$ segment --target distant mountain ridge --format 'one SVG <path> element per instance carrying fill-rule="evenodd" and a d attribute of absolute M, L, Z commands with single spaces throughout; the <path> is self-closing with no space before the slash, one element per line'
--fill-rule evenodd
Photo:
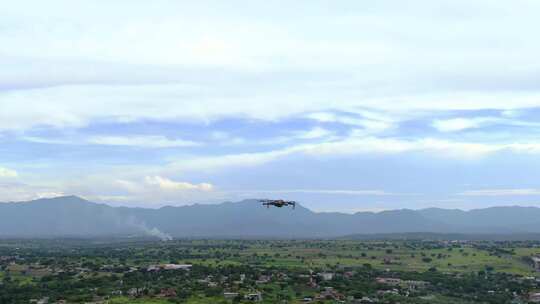
<path fill-rule="evenodd" d="M 354 214 L 334 213 L 316 213 L 300 205 L 294 210 L 287 208 L 264 208 L 255 200 L 247 200 L 235 203 L 228 202 L 215 205 L 195 205 L 154 209 L 116 207 L 90 202 L 75 196 L 66 196 L 55 198 L 13 203 L 0 203 L 0 237 L 95 237 L 118 236 L 138 236 L 151 235 L 165 239 L 171 237 L 218 238 L 325 238 L 349 235 L 421 233 L 468 234 L 531 234 L 540 233 L 540 208 L 530 207 L 496 207 L 467 211 L 432 208 L 420 210 L 403 209 L 379 212 L 359 212 Z"/>

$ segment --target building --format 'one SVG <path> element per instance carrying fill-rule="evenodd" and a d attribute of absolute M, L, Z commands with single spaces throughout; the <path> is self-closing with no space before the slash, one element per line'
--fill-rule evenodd
<path fill-rule="evenodd" d="M 172 298 L 177 296 L 177 293 L 175 289 L 173 288 L 164 288 L 166 289 L 161 289 L 160 293 L 157 296 L 161 298 Z"/>
<path fill-rule="evenodd" d="M 147 269 L 147 271 L 152 272 L 150 271 L 170 270 L 191 270 L 192 266 L 193 265 L 187 264 L 165 264 L 163 265 L 150 265 Z"/>
<path fill-rule="evenodd" d="M 409 290 L 418 290 L 426 288 L 429 284 L 429 282 L 424 281 L 406 280 L 408 281 L 403 281 Z"/>
<path fill-rule="evenodd" d="M 529 299 L 528 299 L 530 303 L 540 303 L 540 293 L 532 293 L 530 294 L 529 295 Z"/>
<path fill-rule="evenodd" d="M 345 271 L 347 272 L 343 272 L 345 273 L 343 274 L 345 278 L 350 279 L 354 276 L 355 272 L 353 271 Z"/>
<path fill-rule="evenodd" d="M 532 259 L 533 264 L 536 271 L 540 271 L 540 257 L 536 256 L 534 256 L 530 259 Z"/>
<path fill-rule="evenodd" d="M 190 270 L 192 267 L 192 265 L 188 264 L 166 264 L 161 267 L 165 270 Z"/>
<path fill-rule="evenodd" d="M 233 292 L 224 292 L 223 295 L 225 299 L 233 299 L 237 297 L 238 297 L 239 293 Z"/>
<path fill-rule="evenodd" d="M 332 273 L 325 272 L 323 273 L 318 273 L 318 276 L 324 281 L 328 281 L 333 279 L 335 275 L 336 274 Z"/>
<path fill-rule="evenodd" d="M 147 269 L 148 272 L 157 271 L 159 271 L 161 268 L 157 265 L 150 265 Z"/>
<path fill-rule="evenodd" d="M 394 289 L 390 290 L 378 290 L 377 293 L 378 296 L 391 295 L 399 295 L 399 291 L 397 289 Z"/>
<path fill-rule="evenodd" d="M 342 294 L 337 292 L 331 287 L 325 287 L 324 290 L 315 297 L 316 300 L 329 300 L 340 301 L 344 299 L 346 297 Z"/>
<path fill-rule="evenodd" d="M 377 279 L 376 277 L 376 282 L 380 284 L 383 284 L 392 286 L 396 286 L 401 284 L 401 279 L 397 278 L 388 278 L 378 277 Z"/>
<path fill-rule="evenodd" d="M 132 288 L 127 291 L 127 295 L 129 295 L 131 297 L 138 297 L 143 295 L 146 288 Z"/>
<path fill-rule="evenodd" d="M 245 295 L 245 299 L 254 302 L 261 302 L 263 300 L 262 295 L 260 292 L 254 292 L 256 293 L 252 293 Z"/>
<path fill-rule="evenodd" d="M 271 277 L 266 275 L 261 275 L 258 279 L 257 281 L 256 279 L 256 284 L 263 284 L 267 283 L 271 281 Z"/>
<path fill-rule="evenodd" d="M 365 297 L 365 296 L 360 299 L 355 300 L 354 304 L 355 303 L 363 304 L 376 303 L 377 301 L 376 299 L 372 299 L 368 297 Z"/>

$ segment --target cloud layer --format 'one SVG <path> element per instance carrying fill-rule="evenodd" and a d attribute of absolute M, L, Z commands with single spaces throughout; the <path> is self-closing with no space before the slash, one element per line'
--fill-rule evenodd
<path fill-rule="evenodd" d="M 539 2 L 522 0 L 511 5 L 501 1 L 378 1 L 374 4 L 348 0 L 331 6 L 310 2 L 203 2 L 191 3 L 164 1 L 95 1 L 86 4 L 60 0 L 44 2 L 25 0 L 1 5 L 0 42 L 0 182 L 5 183 L 0 200 L 37 197 L 54 193 L 73 193 L 97 200 L 139 205 L 181 204 L 243 198 L 262 191 L 305 201 L 320 210 L 352 210 L 431 206 L 436 205 L 465 208 L 489 204 L 537 204 L 533 189 L 537 189 L 540 147 L 540 92 L 537 60 L 540 42 L 532 38 L 540 24 L 535 13 L 540 7 Z M 499 192 L 484 189 L 519 189 Z"/>

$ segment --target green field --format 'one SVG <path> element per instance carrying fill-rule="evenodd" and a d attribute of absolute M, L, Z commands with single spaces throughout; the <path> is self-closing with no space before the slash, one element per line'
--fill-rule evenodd
<path fill-rule="evenodd" d="M 527 248 L 513 247 L 515 254 L 496 255 L 486 250 L 470 245 L 449 248 L 412 248 L 403 242 L 392 242 L 391 247 L 385 242 L 326 241 L 328 242 L 317 242 L 319 248 L 312 248 L 301 242 L 284 242 L 277 248 L 271 248 L 264 244 L 256 244 L 241 251 L 229 250 L 224 252 L 238 255 L 223 260 L 212 258 L 202 260 L 195 258 L 187 259 L 181 261 L 208 265 L 243 264 L 247 263 L 261 266 L 294 267 L 306 268 L 313 267 L 361 266 L 367 264 L 379 269 L 386 269 L 404 271 L 426 271 L 431 268 L 446 272 L 471 272 L 484 270 L 488 266 L 497 271 L 529 276 L 533 276 L 537 274 L 523 258 L 536 254 L 540 254 L 540 248 Z M 199 252 L 202 258 L 206 252 Z"/>

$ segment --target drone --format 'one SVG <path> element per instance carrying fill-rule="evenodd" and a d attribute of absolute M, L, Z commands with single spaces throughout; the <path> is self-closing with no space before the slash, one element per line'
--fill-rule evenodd
<path fill-rule="evenodd" d="M 295 201 L 286 201 L 281 199 L 279 200 L 278 200 L 263 199 L 258 201 L 263 203 L 262 205 L 268 207 L 266 208 L 270 208 L 270 206 L 272 206 L 280 208 L 286 206 L 292 206 L 294 210 L 295 209 L 296 203 Z"/>

